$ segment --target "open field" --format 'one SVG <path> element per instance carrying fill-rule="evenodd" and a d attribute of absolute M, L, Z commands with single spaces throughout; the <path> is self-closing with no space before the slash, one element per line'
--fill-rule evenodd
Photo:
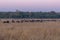
<path fill-rule="evenodd" d="M 31 22 L 17 23 L 0 23 L 0 40 L 60 40 L 60 22 L 59 21 L 53 22 L 49 21 L 51 22 Z"/>

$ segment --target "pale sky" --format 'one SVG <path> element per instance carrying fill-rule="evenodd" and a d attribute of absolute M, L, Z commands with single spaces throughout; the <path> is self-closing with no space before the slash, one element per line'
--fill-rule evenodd
<path fill-rule="evenodd" d="M 60 13 L 60 0 L 0 0 L 0 11 L 15 11 L 17 9 L 23 11 L 59 11 Z"/>

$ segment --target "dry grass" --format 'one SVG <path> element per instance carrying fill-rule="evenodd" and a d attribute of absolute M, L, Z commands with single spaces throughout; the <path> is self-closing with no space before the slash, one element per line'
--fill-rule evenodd
<path fill-rule="evenodd" d="M 60 40 L 60 22 L 45 22 L 39 23 L 41 22 L 37 22 L 33 23 L 10 23 L 8 24 L 0 23 L 0 40 Z"/>

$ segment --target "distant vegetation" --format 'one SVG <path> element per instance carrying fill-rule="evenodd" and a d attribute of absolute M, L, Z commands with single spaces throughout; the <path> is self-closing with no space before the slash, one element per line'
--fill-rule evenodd
<path fill-rule="evenodd" d="M 60 18 L 60 13 L 54 11 L 48 12 L 23 12 L 18 11 L 14 12 L 0 12 L 0 18 Z"/>

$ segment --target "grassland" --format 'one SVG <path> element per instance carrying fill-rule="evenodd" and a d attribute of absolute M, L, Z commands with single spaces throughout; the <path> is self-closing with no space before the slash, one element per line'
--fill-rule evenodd
<path fill-rule="evenodd" d="M 53 22 L 49 21 L 51 22 L 36 22 L 30 23 L 32 22 L 25 23 L 27 22 L 23 23 L 0 23 L 0 40 L 60 40 L 60 22 L 59 21 Z"/>

